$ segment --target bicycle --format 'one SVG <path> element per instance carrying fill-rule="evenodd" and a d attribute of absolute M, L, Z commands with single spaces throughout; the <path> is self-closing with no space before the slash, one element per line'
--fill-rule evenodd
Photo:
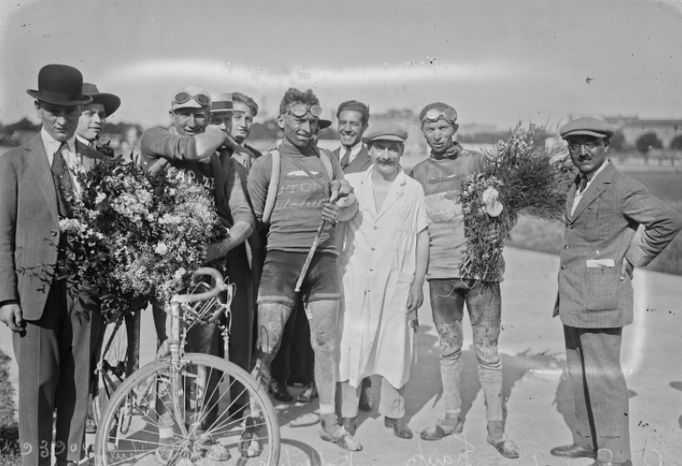
<path fill-rule="evenodd" d="M 140 320 L 141 310 L 131 314 L 118 316 L 114 321 L 106 324 L 103 333 L 103 344 L 95 371 L 97 387 L 96 396 L 93 397 L 91 410 L 93 423 L 98 426 L 107 403 L 117 388 L 128 377 L 139 368 L 139 342 Z"/>
<path fill-rule="evenodd" d="M 223 335 L 226 355 L 229 336 L 229 309 L 235 286 L 225 283 L 220 273 L 211 268 L 202 268 L 193 273 L 193 293 L 174 295 L 170 302 L 171 323 L 168 347 L 169 356 L 158 358 L 127 377 L 113 394 L 102 417 L 95 441 L 95 461 L 98 466 L 163 464 L 189 466 L 236 464 L 278 465 L 280 449 L 279 426 L 276 413 L 265 388 L 247 372 L 227 360 L 207 354 L 183 352 L 187 333 L 198 322 L 209 322 L 224 314 L 228 323 L 219 326 Z M 196 280 L 200 277 L 210 277 L 212 283 Z"/>

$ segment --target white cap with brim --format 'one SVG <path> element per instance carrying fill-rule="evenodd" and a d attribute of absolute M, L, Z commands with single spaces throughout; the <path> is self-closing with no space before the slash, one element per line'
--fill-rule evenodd
<path fill-rule="evenodd" d="M 209 94 L 206 90 L 198 86 L 190 85 L 191 86 L 186 86 L 175 93 L 171 102 L 171 109 L 174 110 L 181 108 L 192 108 L 197 109 L 209 107 L 210 109 L 211 101 Z"/>

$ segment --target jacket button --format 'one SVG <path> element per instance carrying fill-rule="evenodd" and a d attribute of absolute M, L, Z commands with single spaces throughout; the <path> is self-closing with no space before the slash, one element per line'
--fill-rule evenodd
<path fill-rule="evenodd" d="M 564 245 L 564 249 L 568 249 L 571 247 L 568 245 Z"/>
<path fill-rule="evenodd" d="M 54 230 L 51 230 L 50 233 L 53 237 L 57 236 L 58 232 Z"/>
<path fill-rule="evenodd" d="M 565 265 L 561 265 L 561 270 L 565 270 L 566 268 L 566 266 Z"/>

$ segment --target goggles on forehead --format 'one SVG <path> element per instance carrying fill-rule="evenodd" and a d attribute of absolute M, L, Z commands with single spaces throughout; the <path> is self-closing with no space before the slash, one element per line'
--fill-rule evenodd
<path fill-rule="evenodd" d="M 303 103 L 297 103 L 289 108 L 286 113 L 299 118 L 304 117 L 309 112 L 313 117 L 318 117 L 321 115 L 322 111 L 321 107 L 317 104 L 309 106 Z"/>
<path fill-rule="evenodd" d="M 453 122 L 457 119 L 457 114 L 455 110 L 450 108 L 442 110 L 436 108 L 432 108 L 427 111 L 422 119 L 422 123 L 427 122 L 434 122 L 442 118 L 449 122 L 455 123 Z"/>
<path fill-rule="evenodd" d="M 174 103 L 179 104 L 184 104 L 190 101 L 190 100 L 194 100 L 198 103 L 203 106 L 207 106 L 211 104 L 211 101 L 209 96 L 203 93 L 191 94 L 185 91 L 181 91 L 174 96 Z"/>

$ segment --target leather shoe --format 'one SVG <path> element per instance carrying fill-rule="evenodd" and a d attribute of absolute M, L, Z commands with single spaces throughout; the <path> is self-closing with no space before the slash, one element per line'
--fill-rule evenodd
<path fill-rule="evenodd" d="M 599 449 L 596 456 L 596 461 L 589 466 L 632 466 L 631 460 L 627 460 L 623 462 L 612 462 L 613 454 L 610 450 L 606 449 Z"/>
<path fill-rule="evenodd" d="M 300 392 L 296 398 L 296 402 L 306 403 L 311 403 L 314 399 L 319 397 L 319 395 L 314 382 L 312 382 L 305 385 L 304 389 Z"/>
<path fill-rule="evenodd" d="M 392 429 L 395 436 L 402 439 L 413 439 L 413 434 L 410 428 L 403 424 L 400 419 L 384 416 L 384 423 L 385 427 Z"/>
<path fill-rule="evenodd" d="M 455 418 L 449 418 L 448 417 L 439 420 L 434 426 L 426 428 L 420 433 L 420 437 L 424 440 L 430 441 L 439 440 L 454 433 L 458 434 L 463 432 L 463 422 L 459 417 Z"/>
<path fill-rule="evenodd" d="M 293 396 L 289 392 L 286 383 L 282 381 L 277 380 L 273 380 L 270 385 L 270 392 L 276 400 L 284 402 L 289 402 L 293 401 Z"/>
<path fill-rule="evenodd" d="M 356 432 L 357 426 L 356 421 L 356 417 L 343 417 L 342 420 L 342 427 L 352 436 L 354 436 Z"/>
<path fill-rule="evenodd" d="M 572 458 L 595 458 L 595 451 L 591 448 L 585 447 L 575 444 L 560 446 L 551 449 L 550 452 L 551 455 L 559 457 Z"/>
<path fill-rule="evenodd" d="M 362 445 L 342 426 L 337 423 L 336 414 L 326 414 L 321 416 L 321 427 L 320 436 L 322 440 L 332 442 L 344 449 L 351 452 L 360 451 L 363 449 Z"/>

